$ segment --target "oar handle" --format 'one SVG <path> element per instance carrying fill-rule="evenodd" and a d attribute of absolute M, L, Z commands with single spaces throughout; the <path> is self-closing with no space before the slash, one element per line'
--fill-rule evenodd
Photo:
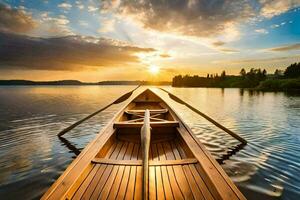
<path fill-rule="evenodd" d="M 225 127 L 207 115 L 197 109 L 173 94 L 166 90 L 161 88 L 158 88 L 165 92 L 170 96 L 170 98 L 184 105 L 193 111 L 206 119 L 224 131 L 239 141 L 243 144 L 246 145 L 247 143 L 247 141 L 243 138 L 237 134 Z"/>
<path fill-rule="evenodd" d="M 71 130 L 79 125 L 85 121 L 96 115 L 109 107 L 114 104 L 117 104 L 123 102 L 129 98 L 135 90 L 139 88 L 140 86 L 139 84 L 136 88 L 125 94 L 121 96 L 117 99 L 115 100 L 111 103 L 102 108 L 95 112 L 78 121 L 66 128 L 61 131 L 56 135 L 59 137 L 60 137 Z"/>

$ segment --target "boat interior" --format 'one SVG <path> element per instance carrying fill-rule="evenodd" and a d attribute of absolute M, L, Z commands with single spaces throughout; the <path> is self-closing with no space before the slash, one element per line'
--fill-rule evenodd
<path fill-rule="evenodd" d="M 232 183 L 223 174 L 219 172 L 211 158 L 193 138 L 187 129 L 185 129 L 181 121 L 165 102 L 156 95 L 151 90 L 147 89 L 139 95 L 130 103 L 114 118 L 112 122 L 79 156 L 68 168 L 60 178 L 48 191 L 44 196 L 47 199 L 56 199 L 62 196 L 66 199 L 229 199 L 243 199 L 242 195 L 236 189 Z M 146 123 L 149 125 L 145 132 Z"/>
<path fill-rule="evenodd" d="M 142 164 L 141 128 L 143 124 L 145 110 L 149 108 L 150 118 L 151 134 L 149 156 L 149 199 L 213 199 L 211 192 L 205 184 L 201 177 L 198 161 L 195 158 L 185 142 L 181 137 L 176 128 L 179 124 L 157 96 L 148 90 L 131 102 L 124 112 L 114 124 L 115 131 L 110 138 L 92 161 L 93 167 L 89 174 L 74 193 L 71 199 L 142 199 L 142 178 L 143 180 Z"/>

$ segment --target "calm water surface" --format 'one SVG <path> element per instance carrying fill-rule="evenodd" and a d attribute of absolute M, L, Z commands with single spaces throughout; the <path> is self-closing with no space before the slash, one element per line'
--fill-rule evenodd
<path fill-rule="evenodd" d="M 180 88 L 164 87 L 210 116 L 228 128 L 238 133 L 250 143 L 232 156 L 232 150 L 238 145 L 237 141 L 186 108 L 170 99 L 165 93 L 157 89 L 153 89 L 170 104 L 181 116 L 216 159 L 224 160 L 222 166 L 248 199 L 289 199 L 296 200 L 300 199 L 300 94 L 271 93 L 263 93 L 244 91 L 237 89 Z M 0 87 L 0 199 L 38 199 L 59 176 L 76 156 L 74 152 L 70 150 L 74 146 L 80 149 L 84 148 L 106 124 L 122 105 L 126 104 L 130 99 L 119 105 L 114 106 L 65 135 L 69 142 L 68 146 L 56 136 L 58 131 L 114 100 L 120 95 L 134 88 L 134 86 L 37 86 L 31 87 L 20 86 L 16 87 Z M 136 92 L 140 92 L 143 88 Z"/>

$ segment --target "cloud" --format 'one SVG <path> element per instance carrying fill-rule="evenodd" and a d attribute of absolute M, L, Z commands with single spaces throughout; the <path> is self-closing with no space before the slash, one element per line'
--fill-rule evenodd
<path fill-rule="evenodd" d="M 126 17 L 140 25 L 145 29 L 184 36 L 188 36 L 210 38 L 220 38 L 219 36 L 229 37 L 228 39 L 220 37 L 226 42 L 239 39 L 240 32 L 239 27 L 240 24 L 258 20 L 260 18 L 270 18 L 285 12 L 300 5 L 300 0 L 259 0 L 255 1 L 251 0 L 178 0 L 167 0 L 161 1 L 155 0 L 141 0 L 137 1 L 127 0 L 103 0 L 101 3 L 101 12 L 105 13 L 110 12 L 114 13 L 124 18 Z"/>
<path fill-rule="evenodd" d="M 217 42 L 213 42 L 212 44 L 217 47 L 222 46 L 226 43 L 222 41 L 215 41 Z"/>
<path fill-rule="evenodd" d="M 98 32 L 101 33 L 105 33 L 114 31 L 115 21 L 115 19 L 105 19 L 101 20 L 101 28 L 98 29 Z"/>
<path fill-rule="evenodd" d="M 98 8 L 94 6 L 90 5 L 86 8 L 88 8 L 88 12 L 94 12 L 98 10 Z"/>
<path fill-rule="evenodd" d="M 269 51 L 281 52 L 284 51 L 299 50 L 300 50 L 300 43 L 295 43 L 297 44 L 293 44 L 282 46 L 277 47 L 266 49 Z"/>
<path fill-rule="evenodd" d="M 277 24 L 273 24 L 272 26 L 271 24 L 271 28 L 274 28 L 272 29 L 277 28 L 281 26 Z"/>
<path fill-rule="evenodd" d="M 279 15 L 293 8 L 300 6 L 300 0 L 260 0 L 261 7 L 260 14 L 265 17 L 267 18 L 271 18 L 274 16 Z"/>
<path fill-rule="evenodd" d="M 70 22 L 68 18 L 64 15 L 52 16 L 49 12 L 46 12 L 42 13 L 40 18 L 39 20 L 39 24 L 33 32 L 33 35 L 46 36 L 59 36 L 74 35 L 74 34 L 70 28 L 68 26 Z"/>
<path fill-rule="evenodd" d="M 174 33 L 180 35 L 200 37 L 209 37 L 219 35 L 229 30 L 233 30 L 233 28 L 237 23 L 245 20 L 252 16 L 253 16 L 253 9 L 250 3 L 246 0 L 230 0 L 232 1 L 224 0 L 207 1 L 187 0 L 181 0 L 173 1 L 175 0 L 155 1 L 150 0 L 136 1 L 126 0 L 122 1 L 106 0 L 101 3 L 101 11 L 113 11 L 123 16 L 128 16 L 135 21 L 141 24 L 144 28 L 164 32 Z"/>
<path fill-rule="evenodd" d="M 227 48 L 219 48 L 221 49 L 217 49 L 219 50 L 226 53 L 238 53 L 239 51 L 235 49 Z"/>
<path fill-rule="evenodd" d="M 226 53 L 236 53 L 241 51 L 235 49 L 229 48 L 224 47 L 224 46 L 226 43 L 222 41 L 216 41 L 212 43 L 213 47 L 212 48 L 221 52 Z"/>
<path fill-rule="evenodd" d="M 72 7 L 72 5 L 68 3 L 62 3 L 57 5 L 59 6 L 57 7 L 62 8 L 68 10 L 70 10 Z"/>
<path fill-rule="evenodd" d="M 36 24 L 36 23 L 31 16 L 22 9 L 17 10 L 5 5 L 0 3 L 0 31 L 12 32 L 17 33 L 23 33 L 28 32 L 35 28 Z"/>
<path fill-rule="evenodd" d="M 82 2 L 80 1 L 75 1 L 76 6 L 79 10 L 83 10 L 84 8 L 84 6 Z"/>
<path fill-rule="evenodd" d="M 166 53 L 163 53 L 159 55 L 161 58 L 170 58 L 172 56 Z"/>
<path fill-rule="evenodd" d="M 0 33 L 0 60 L 0 69 L 5 70 L 20 69 L 29 70 L 27 69 L 46 70 L 65 70 L 74 71 L 84 69 L 96 69 L 99 67 L 111 67 L 128 66 L 132 64 L 136 65 L 140 64 L 140 60 L 136 54 L 141 53 L 151 53 L 155 51 L 155 49 L 149 48 L 142 48 L 135 46 L 131 46 L 116 40 L 101 38 L 78 36 L 71 36 L 51 38 L 41 38 L 5 33 Z"/>
<path fill-rule="evenodd" d="M 287 56 L 277 57 L 273 57 L 258 59 L 246 59 L 232 60 L 226 63 L 237 64 L 241 64 L 254 63 L 261 63 L 278 62 L 288 60 L 295 59 L 299 59 L 300 57 L 300 55 L 295 55 L 293 56 Z M 219 61 L 214 63 L 225 63 L 227 62 L 223 60 Z"/>
<path fill-rule="evenodd" d="M 261 28 L 263 29 L 256 29 L 255 32 L 261 34 L 268 34 L 269 33 L 268 30 Z"/>

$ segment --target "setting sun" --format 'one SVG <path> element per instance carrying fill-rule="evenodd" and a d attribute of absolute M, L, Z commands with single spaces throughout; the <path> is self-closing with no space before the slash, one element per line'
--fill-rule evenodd
<path fill-rule="evenodd" d="M 160 69 L 159 68 L 159 67 L 155 65 L 151 65 L 149 68 L 150 73 L 154 74 L 158 74 Z"/>

